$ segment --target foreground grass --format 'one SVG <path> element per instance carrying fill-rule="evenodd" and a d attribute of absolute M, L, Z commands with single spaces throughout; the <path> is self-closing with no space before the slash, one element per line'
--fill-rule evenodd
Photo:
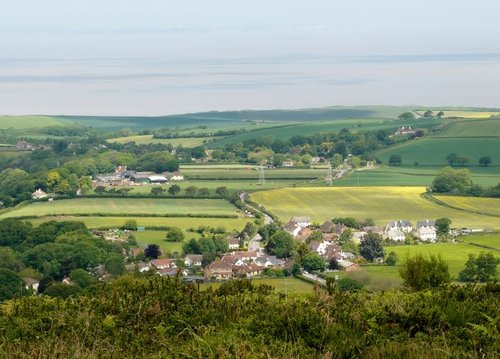
<path fill-rule="evenodd" d="M 310 216 L 313 221 L 321 222 L 336 217 L 372 218 L 379 225 L 385 225 L 389 220 L 408 219 L 414 223 L 419 220 L 447 217 L 453 221 L 453 226 L 477 228 L 500 229 L 500 222 L 497 218 L 458 210 L 439 205 L 422 198 L 420 194 L 426 191 L 424 187 L 363 187 L 302 188 L 290 188 L 256 192 L 251 195 L 252 200 L 262 205 L 268 210 L 277 215 L 281 220 L 286 221 L 293 216 Z M 500 206 L 500 199 L 492 199 L 488 206 L 494 205 Z"/>
<path fill-rule="evenodd" d="M 56 215 L 88 214 L 101 213 L 108 215 L 118 214 L 157 215 L 179 214 L 206 215 L 236 215 L 236 208 L 227 201 L 220 199 L 184 199 L 170 198 L 166 199 L 142 198 L 78 198 L 76 199 L 57 200 L 52 202 L 35 202 L 26 206 L 15 209 L 0 216 L 0 219 L 12 217 Z"/>

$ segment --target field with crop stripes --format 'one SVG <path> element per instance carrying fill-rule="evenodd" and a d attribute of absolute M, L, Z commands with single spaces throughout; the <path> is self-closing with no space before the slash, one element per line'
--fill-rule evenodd
<path fill-rule="evenodd" d="M 424 219 L 434 219 L 442 217 L 449 217 L 453 222 L 453 226 L 494 229 L 500 229 L 500 222 L 498 218 L 454 209 L 436 204 L 419 196 L 425 191 L 425 187 L 363 187 L 358 187 L 304 188 L 290 188 L 256 192 L 251 195 L 252 200 L 263 206 L 268 210 L 277 215 L 281 220 L 286 221 L 293 216 L 309 216 L 315 221 L 319 222 L 336 217 L 353 217 L 359 219 L 371 218 L 379 225 L 383 225 L 390 220 L 407 219 L 413 222 Z"/>

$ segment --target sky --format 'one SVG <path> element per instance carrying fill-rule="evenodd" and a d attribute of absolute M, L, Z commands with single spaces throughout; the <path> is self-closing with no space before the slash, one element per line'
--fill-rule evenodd
<path fill-rule="evenodd" d="M 44 0 L 3 0 L 0 15 L 0 114 L 157 115 L 218 110 L 307 108 L 337 105 L 406 105 L 500 107 L 500 2 L 496 0 L 418 0 L 306 0 L 185 0 L 181 1 L 159 0 Z"/>

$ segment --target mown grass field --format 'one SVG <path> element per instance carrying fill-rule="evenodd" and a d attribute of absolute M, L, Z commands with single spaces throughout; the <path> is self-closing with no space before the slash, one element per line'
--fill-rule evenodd
<path fill-rule="evenodd" d="M 51 117 L 47 116 L 0 116 L 0 129 L 26 129 L 46 127 L 51 126 L 66 125 L 67 123 L 56 118 Z"/>
<path fill-rule="evenodd" d="M 460 227 L 485 228 L 490 229 L 500 229 L 500 221 L 495 217 L 481 215 L 453 209 L 438 205 L 419 196 L 425 191 L 425 187 L 363 187 L 301 188 L 290 188 L 256 192 L 251 195 L 252 200 L 260 204 L 284 221 L 293 216 L 309 216 L 315 221 L 319 222 L 336 217 L 353 217 L 358 219 L 371 218 L 379 225 L 385 225 L 389 220 L 406 219 L 414 221 L 426 219 L 434 219 L 442 217 L 449 217 L 453 222 L 453 226 Z M 500 198 L 495 203 L 500 207 Z"/>
<path fill-rule="evenodd" d="M 136 220 L 138 225 L 148 228 L 174 226 L 185 229 L 192 227 L 196 228 L 200 226 L 224 227 L 228 232 L 234 230 L 241 231 L 247 222 L 252 222 L 253 218 L 208 218 L 172 217 L 121 217 L 117 216 L 109 217 L 100 217 L 86 216 L 82 217 L 76 216 L 48 216 L 45 217 L 30 219 L 29 222 L 36 226 L 40 224 L 51 220 L 64 221 L 80 221 L 85 223 L 87 227 L 92 229 L 99 228 L 118 228 L 124 224 L 128 220 Z"/>
<path fill-rule="evenodd" d="M 181 168 L 182 173 L 190 180 L 209 179 L 209 180 L 238 179 L 254 179 L 258 180 L 259 176 L 259 172 L 258 167 L 250 165 L 242 168 L 212 168 L 208 167 L 202 168 L 193 167 L 189 168 Z M 265 179 L 281 179 L 292 180 L 325 178 L 327 173 L 326 168 L 279 168 L 274 170 L 268 169 L 264 170 Z"/>
<path fill-rule="evenodd" d="M 224 186 L 230 191 L 255 191 L 271 189 L 275 188 L 292 187 L 315 185 L 316 183 L 309 180 L 284 180 L 268 179 L 265 184 L 259 186 L 258 177 L 253 179 L 231 180 L 191 180 L 175 183 L 181 187 L 181 194 L 185 194 L 185 189 L 190 186 L 195 186 L 199 188 L 208 188 L 211 194 L 215 194 L 216 188 Z M 152 187 L 158 187 L 149 185 L 147 186 L 140 186 L 132 187 L 131 194 L 140 193 L 145 194 L 150 192 Z M 166 190 L 171 186 L 168 184 L 160 186 Z"/>
<path fill-rule="evenodd" d="M 440 137 L 500 137 L 500 118 L 497 119 L 475 120 L 453 121 L 442 131 L 435 136 Z"/>
<path fill-rule="evenodd" d="M 252 280 L 253 284 L 258 285 L 263 284 L 270 285 L 274 287 L 276 292 L 281 292 L 297 294 L 305 294 L 312 293 L 313 288 L 313 284 L 306 282 L 296 278 L 253 278 Z M 209 288 L 215 289 L 219 287 L 223 283 L 205 283 L 200 285 L 200 289 L 205 290 Z"/>
<path fill-rule="evenodd" d="M 194 147 L 199 146 L 203 144 L 208 141 L 215 141 L 221 138 L 216 137 L 195 137 L 183 138 L 163 139 L 159 139 L 153 138 L 153 135 L 138 135 L 136 136 L 132 136 L 109 139 L 108 142 L 113 143 L 118 143 L 122 144 L 130 142 L 134 142 L 139 145 L 142 144 L 150 144 L 154 143 L 165 144 L 170 144 L 175 147 L 181 145 L 184 147 Z"/>
<path fill-rule="evenodd" d="M 236 208 L 227 201 L 218 199 L 179 199 L 171 198 L 167 199 L 133 198 L 79 198 L 75 199 L 59 200 L 51 202 L 35 202 L 28 205 L 13 210 L 3 214 L 0 218 L 32 216 L 65 215 L 103 213 L 107 215 L 119 214 L 138 215 L 145 215 L 149 214 L 160 215 L 172 214 L 181 215 L 185 215 L 189 214 L 196 215 L 236 215 Z"/>
<path fill-rule="evenodd" d="M 380 151 L 376 152 L 376 156 L 380 158 L 383 162 L 387 164 L 391 155 L 395 154 L 401 156 L 403 165 L 412 165 L 416 163 L 420 166 L 431 165 L 448 165 L 446 158 L 450 153 L 455 153 L 459 156 L 465 156 L 469 158 L 469 164 L 477 166 L 479 158 L 490 155 L 493 165 L 500 165 L 500 138 L 481 138 L 477 137 L 463 138 L 444 138 L 428 137 L 408 142 L 402 145 L 387 148 Z"/>
<path fill-rule="evenodd" d="M 160 248 L 164 253 L 169 252 L 182 252 L 182 246 L 184 242 L 167 242 L 165 239 L 166 235 L 166 231 L 143 231 L 141 232 L 135 232 L 133 233 L 136 238 L 138 245 L 142 246 L 146 246 L 149 244 L 158 244 Z M 201 236 L 197 233 L 183 231 L 185 232 L 186 240 L 193 238 L 197 239 Z"/>
<path fill-rule="evenodd" d="M 417 254 L 428 255 L 441 255 L 444 260 L 448 263 L 450 273 L 455 279 L 463 269 L 468 259 L 470 254 L 477 256 L 482 252 L 493 253 L 496 257 L 500 258 L 500 234 L 459 236 L 460 243 L 444 243 L 398 246 L 386 246 L 384 249 L 386 255 L 392 251 L 396 253 L 398 257 L 397 266 L 375 265 L 366 265 L 362 266 L 362 271 L 353 273 L 337 272 L 328 273 L 328 276 L 332 276 L 339 275 L 340 278 L 347 277 L 352 277 L 366 284 L 369 289 L 385 289 L 399 287 L 403 284 L 399 275 L 399 271 L 407 256 L 412 256 Z M 474 243 L 493 248 L 497 248 L 497 250 L 474 245 Z"/>

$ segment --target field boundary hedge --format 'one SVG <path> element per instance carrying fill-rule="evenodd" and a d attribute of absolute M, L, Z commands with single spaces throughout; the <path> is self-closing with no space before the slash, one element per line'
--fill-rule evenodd
<path fill-rule="evenodd" d="M 46 214 L 39 216 L 32 215 L 28 216 L 8 217 L 25 220 L 23 219 L 37 219 L 49 217 L 129 217 L 146 218 L 150 217 L 157 218 L 212 218 L 239 219 L 238 215 L 209 214 L 193 214 L 189 213 L 185 214 L 181 213 L 177 214 L 155 214 L 139 213 L 135 214 L 127 213 L 106 213 L 99 212 L 95 213 L 68 213 L 50 214 Z"/>

